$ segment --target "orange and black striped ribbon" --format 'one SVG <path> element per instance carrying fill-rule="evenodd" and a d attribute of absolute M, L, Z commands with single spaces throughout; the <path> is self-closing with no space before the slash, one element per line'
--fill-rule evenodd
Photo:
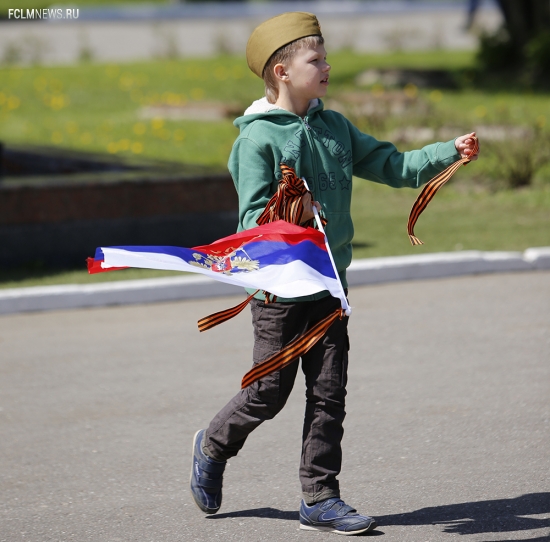
<path fill-rule="evenodd" d="M 293 168 L 281 163 L 280 167 L 283 175 L 276 191 L 257 220 L 257 224 L 261 225 L 278 220 L 283 220 L 295 224 L 300 224 L 303 213 L 302 197 L 308 192 L 302 180 L 298 178 Z M 308 351 L 323 337 L 330 326 L 338 317 L 344 317 L 344 312 L 340 308 L 314 326 L 303 335 L 296 339 L 276 354 L 252 368 L 242 379 L 242 389 L 266 375 L 285 367 Z M 244 301 L 236 306 L 205 317 L 198 321 L 199 331 L 205 331 L 228 320 L 241 312 L 258 292 L 258 290 Z M 314 227 L 314 218 L 300 225 L 306 227 Z M 264 292 L 266 297 L 266 303 L 270 301 L 268 292 Z M 327 223 L 326 219 L 321 218 L 324 227 Z"/>
<path fill-rule="evenodd" d="M 280 182 L 276 193 L 271 198 L 263 212 L 257 220 L 258 226 L 278 220 L 283 220 L 295 224 L 299 224 L 303 213 L 302 197 L 307 191 L 303 182 L 296 174 L 294 169 L 284 164 L 280 164 L 281 171 L 283 176 Z M 203 318 L 198 321 L 198 327 L 200 332 L 205 331 L 230 319 L 239 314 L 256 294 L 258 290 L 244 301 L 234 307 L 212 314 Z M 313 219 L 303 224 L 304 227 L 313 226 Z M 266 296 L 266 302 L 270 302 L 269 293 L 265 292 Z M 326 219 L 322 219 L 323 225 L 326 225 Z M 273 297 L 273 301 L 277 298 Z"/>
<path fill-rule="evenodd" d="M 284 220 L 290 223 L 300 225 L 304 227 L 313 227 L 314 223 L 314 218 L 302 223 L 301 221 L 303 210 L 302 198 L 308 191 L 305 186 L 303 181 L 297 176 L 294 169 L 285 164 L 280 164 L 280 168 L 282 173 L 282 178 L 279 182 L 277 190 L 267 204 L 264 210 L 256 222 L 261 225 L 278 220 Z M 321 218 L 323 225 L 327 223 L 326 219 Z"/>
<path fill-rule="evenodd" d="M 326 333 L 329 328 L 336 319 L 344 317 L 344 310 L 338 309 L 316 324 L 303 335 L 299 337 L 290 343 L 280 351 L 269 358 L 254 366 L 250 371 L 246 373 L 242 380 L 241 387 L 243 389 L 249 386 L 258 380 L 271 373 L 282 369 L 290 364 L 309 351 Z"/>
<path fill-rule="evenodd" d="M 257 291 L 250 295 L 241 303 L 228 309 L 214 313 L 199 320 L 198 325 L 199 331 L 202 332 L 212 328 L 232 318 L 240 313 L 248 305 L 251 300 L 260 290 L 255 290 Z"/>
<path fill-rule="evenodd" d="M 414 203 L 409 216 L 407 230 L 412 246 L 423 245 L 423 242 L 414 235 L 414 227 L 420 215 L 425 209 L 437 192 L 454 174 L 461 166 L 469 163 L 471 159 L 470 157 L 460 159 L 447 168 L 442 172 L 437 175 L 427 183 Z M 475 156 L 479 150 L 479 145 L 478 140 L 474 135 L 474 147 L 470 156 Z"/>

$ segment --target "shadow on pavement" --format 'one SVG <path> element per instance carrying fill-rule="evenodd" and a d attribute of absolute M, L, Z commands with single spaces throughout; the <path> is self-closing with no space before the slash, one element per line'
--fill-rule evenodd
<path fill-rule="evenodd" d="M 380 526 L 400 525 L 417 525 L 438 524 L 445 525 L 444 532 L 461 535 L 534 530 L 550 527 L 550 518 L 541 519 L 521 517 L 550 513 L 550 493 L 533 493 L 510 499 L 490 500 L 424 508 L 409 513 L 381 516 L 377 516 L 377 521 Z M 549 540 L 548 535 L 538 538 L 528 539 L 532 542 Z"/>
<path fill-rule="evenodd" d="M 238 511 L 206 516 L 206 519 L 212 520 L 216 519 L 239 518 L 266 518 L 299 521 L 299 512 L 295 511 L 283 511 L 269 507 L 260 508 Z M 379 536 L 385 534 L 381 531 L 374 530 L 357 536 Z"/>
<path fill-rule="evenodd" d="M 292 520 L 296 521 L 299 520 L 299 513 L 296 511 L 283 511 L 268 507 L 263 508 L 259 508 L 225 513 L 208 516 L 205 519 L 219 519 L 243 517 L 266 518 L 288 520 Z"/>
<path fill-rule="evenodd" d="M 550 526 L 550 518 L 539 519 L 535 518 L 523 517 L 550 513 L 550 493 L 535 493 L 521 496 L 516 498 L 482 501 L 424 508 L 413 512 L 375 517 L 379 526 L 418 525 L 446 525 L 443 532 L 451 534 L 469 535 L 474 534 L 536 530 Z M 205 518 L 210 520 L 245 517 L 277 519 L 299 521 L 299 513 L 295 511 L 283 511 L 268 507 L 212 515 Z M 530 539 L 521 539 L 522 541 L 541 542 L 550 540 L 548 535 Z M 381 531 L 373 531 L 365 534 L 369 536 L 379 536 L 385 534 Z M 508 538 L 508 542 L 520 542 L 515 540 Z"/>

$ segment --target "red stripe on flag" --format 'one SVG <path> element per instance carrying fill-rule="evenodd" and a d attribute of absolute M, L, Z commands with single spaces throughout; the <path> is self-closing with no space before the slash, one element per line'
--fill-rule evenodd
<path fill-rule="evenodd" d="M 90 257 L 87 260 L 87 265 L 89 274 L 94 274 L 102 272 L 114 271 L 118 270 L 127 269 L 130 267 L 112 267 L 106 268 L 100 267 L 104 260 L 96 260 Z"/>
<path fill-rule="evenodd" d="M 216 254 L 230 252 L 248 243 L 256 241 L 277 241 L 292 245 L 298 244 L 305 241 L 310 241 L 320 248 L 326 251 L 324 236 L 321 232 L 312 228 L 305 228 L 291 224 L 285 221 L 280 220 L 237 233 L 219 240 L 209 245 L 196 246 L 191 249 L 199 252 Z"/>

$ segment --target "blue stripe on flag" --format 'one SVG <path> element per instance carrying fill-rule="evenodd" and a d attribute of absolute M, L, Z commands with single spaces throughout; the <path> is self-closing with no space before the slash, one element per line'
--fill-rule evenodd
<path fill-rule="evenodd" d="M 332 278 L 336 278 L 330 259 L 326 251 L 320 248 L 315 244 L 308 240 L 292 245 L 281 242 L 269 241 L 254 241 L 246 245 L 244 249 L 250 258 L 254 260 L 259 260 L 261 268 L 269 265 L 283 265 L 298 260 L 302 261 L 323 275 Z"/>
<path fill-rule="evenodd" d="M 327 252 L 308 239 L 295 244 L 273 241 L 253 241 L 246 244 L 233 256 L 242 257 L 246 255 L 253 260 L 258 260 L 260 268 L 272 265 L 282 265 L 300 260 L 324 276 L 331 278 L 336 278 L 330 259 Z M 167 246 L 113 246 L 108 248 L 125 250 L 136 253 L 143 252 L 163 254 L 174 256 L 188 263 L 196 261 L 192 254 L 198 253 L 208 258 L 208 253 L 181 247 Z M 96 259 L 103 259 L 103 254 L 99 248 L 96 252 Z"/>

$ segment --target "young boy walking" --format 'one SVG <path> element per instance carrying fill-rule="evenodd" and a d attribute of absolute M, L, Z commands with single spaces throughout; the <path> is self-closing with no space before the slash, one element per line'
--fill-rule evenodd
<path fill-rule="evenodd" d="M 429 145 L 420 150 L 401 153 L 391 143 L 378 141 L 361 132 L 339 113 L 324 109 L 321 99 L 327 92 L 330 70 L 319 23 L 313 13 L 289 12 L 267 20 L 254 30 L 247 45 L 247 59 L 250 69 L 265 81 L 266 96 L 252 104 L 234 124 L 241 130 L 231 152 L 229 168 L 239 196 L 239 231 L 252 228 L 277 189 L 281 163 L 294 168 L 298 176 L 305 178 L 316 202 L 307 193 L 302 200 L 304 207 L 303 222 L 313 217 L 313 204 L 327 220 L 326 232 L 342 284 L 346 288 L 346 269 L 351 263 L 353 230 L 350 209 L 353 175 L 397 187 L 419 187 L 461 157 L 473 158 L 474 134 L 468 134 L 448 142 Z M 360 514 L 341 499 L 338 481 L 342 458 L 341 444 L 344 419 L 349 345 L 346 317 L 335 321 L 322 339 L 301 358 L 306 385 L 306 403 L 299 474 L 302 490 L 299 525 L 302 529 L 325 530 L 347 535 L 362 533 L 375 528 L 374 518 Z M 227 460 L 238 453 L 250 433 L 264 421 L 272 418 L 283 408 L 292 389 L 299 368 L 297 361 L 263 378 L 238 393 L 213 419 L 208 428 L 197 432 L 193 444 L 193 463 L 190 486 L 195 503 L 207 514 L 217 513 L 221 505 L 223 474 Z M 325 291 L 314 295 L 266 303 L 262 293 L 251 301 L 254 336 L 253 364 L 258 364 L 279 351 L 339 307 L 341 302 Z"/>

